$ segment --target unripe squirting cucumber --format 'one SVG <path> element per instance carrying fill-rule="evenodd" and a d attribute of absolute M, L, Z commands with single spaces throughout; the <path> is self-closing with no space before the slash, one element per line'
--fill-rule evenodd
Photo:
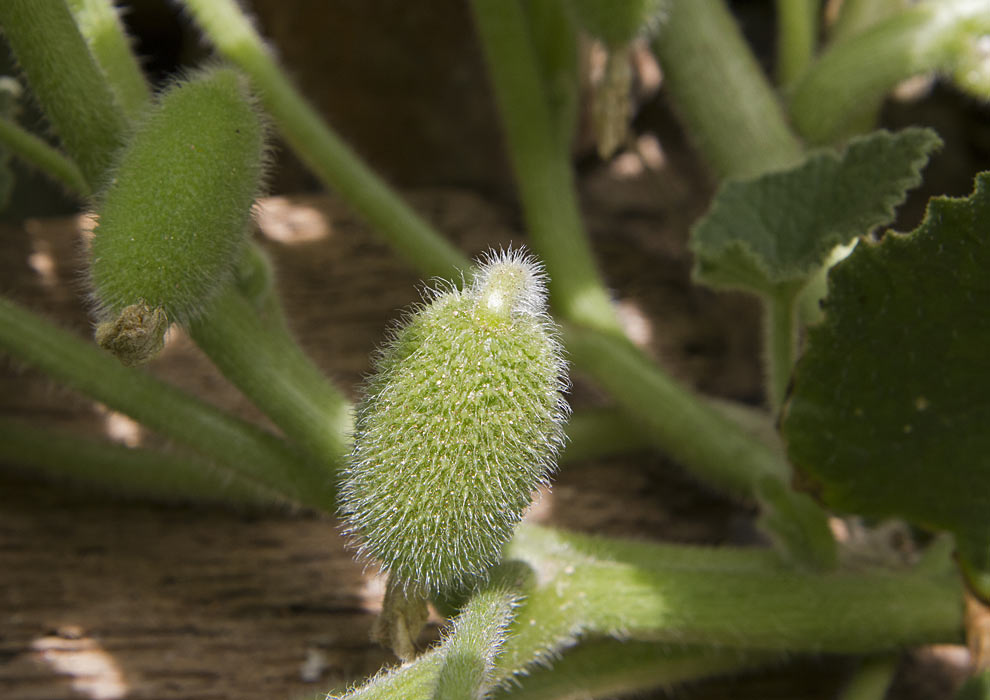
<path fill-rule="evenodd" d="M 357 414 L 353 449 L 342 490 L 342 510 L 363 554 L 382 563 L 402 585 L 430 594 L 443 593 L 471 580 L 499 561 L 500 554 L 538 486 L 547 482 L 562 440 L 567 407 L 561 394 L 566 385 L 566 368 L 554 323 L 546 313 L 545 287 L 541 269 L 534 261 L 517 251 L 492 255 L 478 268 L 473 282 L 464 289 L 441 290 L 410 316 L 381 353 Z"/>
<path fill-rule="evenodd" d="M 150 109 L 119 157 L 110 182 L 98 201 L 99 222 L 93 239 L 90 277 L 104 336 L 112 336 L 111 326 L 127 308 L 137 307 L 145 314 L 162 314 L 171 322 L 184 323 L 198 316 L 231 279 L 249 230 L 252 204 L 259 192 L 266 162 L 265 127 L 243 79 L 234 69 L 217 67 L 201 71 L 167 89 Z M 113 349 L 113 336 L 102 345 Z"/>

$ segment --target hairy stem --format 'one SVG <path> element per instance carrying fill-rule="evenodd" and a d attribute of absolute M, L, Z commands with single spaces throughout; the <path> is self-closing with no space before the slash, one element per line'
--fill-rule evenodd
<path fill-rule="evenodd" d="M 938 570 L 839 572 L 823 575 L 796 572 L 770 550 L 667 545 L 574 534 L 523 524 L 506 550 L 507 561 L 531 567 L 532 572 L 494 667 L 492 680 L 506 690 L 519 684 L 533 698 L 562 698 L 571 682 L 566 655 L 561 670 L 540 671 L 585 636 L 594 652 L 577 651 L 578 655 L 603 652 L 629 673 L 617 676 L 617 666 L 582 667 L 591 676 L 581 689 L 631 689 L 769 662 L 785 653 L 879 653 L 918 643 L 957 642 L 962 636 L 964 587 L 957 574 Z M 344 696 L 348 700 L 399 697 L 414 700 L 432 698 L 444 645 Z M 477 596 L 468 603 L 464 616 L 488 604 Z M 664 644 L 680 647 L 653 666 Z M 627 647 L 601 638 L 615 637 L 635 642 Z M 537 682 L 529 692 L 525 678 L 532 672 Z M 696 645 L 721 647 L 725 652 L 699 650 Z"/>
<path fill-rule="evenodd" d="M 635 417 L 657 446 L 679 461 L 684 467 L 706 481 L 734 494 L 752 494 L 758 480 L 767 474 L 781 480 L 789 478 L 789 467 L 778 453 L 659 370 L 628 342 L 602 333 L 569 325 L 564 328 L 565 344 L 573 361 L 610 393 L 629 415 Z"/>
<path fill-rule="evenodd" d="M 42 139 L 24 129 L 10 119 L 0 117 L 0 143 L 27 164 L 36 168 L 41 172 L 60 184 L 77 197 L 81 199 L 88 197 L 91 192 L 89 184 L 76 163 Z"/>
<path fill-rule="evenodd" d="M 334 509 L 335 489 L 323 470 L 316 468 L 282 440 L 252 425 L 231 416 L 160 381 L 141 371 L 127 368 L 99 349 L 5 299 L 0 299 L 0 350 L 22 363 L 40 370 L 56 380 L 125 414 L 170 438 L 231 469 L 249 481 L 261 484 L 300 504 L 327 511 Z"/>
<path fill-rule="evenodd" d="M 786 117 L 775 93 L 760 68 L 723 0 L 672 0 L 669 4 L 667 20 L 654 44 L 664 72 L 664 84 L 697 147 L 719 177 L 750 177 L 791 166 L 800 161 L 803 148 L 788 126 Z"/>
<path fill-rule="evenodd" d="M 564 317 L 579 323 L 617 334 L 621 333 L 609 296 L 597 271 L 580 215 L 568 151 L 559 147 L 560 139 L 541 78 L 540 64 L 530 36 L 526 17 L 518 0 L 471 0 L 476 24 L 483 45 L 510 156 L 521 198 L 528 232 L 534 247 L 547 266 L 553 305 Z"/>
<path fill-rule="evenodd" d="M 229 287 L 214 300 L 205 314 L 187 324 L 190 335 L 230 381 L 240 389 L 292 439 L 323 464 L 323 478 L 328 478 L 339 467 L 348 448 L 348 435 L 352 426 L 350 405 L 346 397 L 336 389 L 295 342 L 279 314 L 264 320 L 237 288 Z"/>
<path fill-rule="evenodd" d="M 860 123 L 864 110 L 871 110 L 899 82 L 914 75 L 947 67 L 951 60 L 953 42 L 961 41 L 962 37 L 990 31 L 990 13 L 985 4 L 971 0 L 946 0 L 942 2 L 921 3 L 874 24 L 864 31 L 829 47 L 811 67 L 794 87 L 790 107 L 795 126 L 804 137 L 815 143 L 828 143 L 847 135 L 852 125 Z"/>
<path fill-rule="evenodd" d="M 473 700 L 486 697 L 493 683 L 495 661 L 504 643 L 506 630 L 512 620 L 517 598 L 513 588 L 496 586 L 473 596 L 462 615 L 457 620 L 454 631 L 443 646 L 443 660 L 439 669 L 436 688 L 433 695 L 433 700 Z"/>
<path fill-rule="evenodd" d="M 375 677 L 363 685 L 343 695 L 330 695 L 327 700 L 392 700 L 397 697 L 406 700 L 456 700 L 460 698 L 484 697 L 493 679 L 494 660 L 502 645 L 506 626 L 509 622 L 518 596 L 519 581 L 512 580 L 523 567 L 507 565 L 499 568 L 488 585 L 471 597 L 454 623 L 453 631 L 439 646 L 398 668 Z M 476 694 L 469 694 L 473 688 Z"/>
<path fill-rule="evenodd" d="M 547 667 L 538 667 L 518 677 L 512 685 L 504 685 L 492 696 L 496 700 L 586 700 L 631 695 L 661 687 L 667 689 L 676 684 L 754 669 L 771 664 L 780 658 L 781 654 L 691 647 L 653 642 L 631 641 L 624 642 L 612 639 L 599 639 L 581 643 L 567 650 Z"/>
<path fill-rule="evenodd" d="M 117 11 L 110 0 L 67 0 L 81 32 L 96 60 L 108 78 L 111 87 L 129 119 L 134 120 L 139 116 L 151 98 L 151 91 L 131 46 Z"/>
<path fill-rule="evenodd" d="M 336 190 L 402 256 L 425 275 L 453 279 L 458 270 L 468 270 L 470 262 L 405 203 L 331 130 L 300 94 L 281 70 L 250 22 L 233 0 L 181 0 L 195 22 L 220 53 L 239 67 L 249 76 L 265 107 L 294 151 L 328 187 Z"/>
<path fill-rule="evenodd" d="M 72 159 L 77 163 L 92 191 L 96 190 L 102 183 L 114 153 L 121 144 L 127 128 L 127 120 L 117 102 L 106 78 L 90 52 L 64 0 L 4 0 L 0 5 L 0 24 L 11 48 L 26 76 L 31 89 Z"/>
<path fill-rule="evenodd" d="M 762 552 L 621 542 L 522 525 L 507 550 L 506 557 L 527 562 L 537 573 L 539 584 L 527 594 L 517 613 L 499 665 L 507 671 L 550 658 L 554 650 L 579 635 L 618 635 L 622 638 L 787 653 L 868 653 L 896 649 L 909 644 L 959 641 L 962 633 L 963 586 L 958 576 L 909 571 L 834 572 L 826 575 L 804 573 L 766 559 Z"/>
<path fill-rule="evenodd" d="M 815 53 L 821 8 L 821 0 L 776 0 L 777 24 L 777 81 L 784 86 L 791 84 L 801 76 L 810 64 Z"/>
<path fill-rule="evenodd" d="M 38 472 L 53 479 L 66 479 L 99 486 L 101 490 L 133 496 L 175 501 L 205 500 L 256 505 L 269 504 L 276 500 L 277 495 L 239 477 L 234 472 L 193 455 L 130 447 L 41 428 L 18 421 L 0 419 L 0 462 Z"/>

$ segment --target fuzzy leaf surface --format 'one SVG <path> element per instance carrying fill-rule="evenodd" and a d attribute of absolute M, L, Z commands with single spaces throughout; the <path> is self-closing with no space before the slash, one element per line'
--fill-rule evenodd
<path fill-rule="evenodd" d="M 893 220 L 895 208 L 904 200 L 907 191 L 921 183 L 920 171 L 942 142 L 932 130 L 911 128 L 895 133 L 879 131 L 851 141 L 845 152 L 819 151 L 793 169 L 769 173 L 752 180 L 728 180 L 719 191 L 709 212 L 693 227 L 690 246 L 695 256 L 695 279 L 712 287 L 741 289 L 767 295 L 784 285 L 801 283 L 823 264 L 832 249 Z"/>
<path fill-rule="evenodd" d="M 825 321 L 810 331 L 806 353 L 797 366 L 793 393 L 784 411 L 783 430 L 792 463 L 821 484 L 824 500 L 839 510 L 880 517 L 897 516 L 929 528 L 953 531 L 966 568 L 977 577 L 990 569 L 990 275 L 990 172 L 978 175 L 975 191 L 966 199 L 933 198 L 923 223 L 911 235 L 890 234 L 880 244 L 862 244 L 830 272 Z M 973 582 L 986 589 L 987 577 Z"/>

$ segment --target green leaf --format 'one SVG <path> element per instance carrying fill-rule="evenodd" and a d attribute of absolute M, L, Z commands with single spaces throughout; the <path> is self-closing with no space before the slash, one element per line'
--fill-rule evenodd
<path fill-rule="evenodd" d="M 907 191 L 921 182 L 920 172 L 932 152 L 942 144 L 938 136 L 929 129 L 911 128 L 894 134 L 882 130 L 852 141 L 842 155 L 829 151 L 817 152 L 791 170 L 773 172 L 751 180 L 728 181 L 721 187 L 708 214 L 693 227 L 691 248 L 695 255 L 695 279 L 712 287 L 741 289 L 767 295 L 784 286 L 801 285 L 823 264 L 832 249 L 893 220 L 895 208 L 904 200 Z"/>
<path fill-rule="evenodd" d="M 964 565 L 975 578 L 990 570 L 990 326 L 990 180 L 989 172 L 977 176 L 975 192 L 966 199 L 933 198 L 922 225 L 912 234 L 888 234 L 880 244 L 860 243 L 850 256 L 830 271 L 824 323 L 810 330 L 807 351 L 797 366 L 793 394 L 785 409 L 782 428 L 793 464 L 820 483 L 825 501 L 836 509 L 877 517 L 898 516 L 925 527 L 954 532 Z M 987 592 L 990 576 L 972 582 Z"/>

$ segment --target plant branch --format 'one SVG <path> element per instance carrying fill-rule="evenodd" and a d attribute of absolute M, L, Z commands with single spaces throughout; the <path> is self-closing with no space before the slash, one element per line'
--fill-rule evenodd
<path fill-rule="evenodd" d="M 27 77 L 31 89 L 69 154 L 79 167 L 92 190 L 98 189 L 114 154 L 127 131 L 127 122 L 103 73 L 90 52 L 64 0 L 3 0 L 0 4 L 0 22 L 10 47 Z"/>
<path fill-rule="evenodd" d="M 254 505 L 271 504 L 277 500 L 277 495 L 239 477 L 233 472 L 193 455 L 130 447 L 41 428 L 22 422 L 0 418 L 0 461 L 13 466 L 37 471 L 53 479 L 64 479 L 97 485 L 103 490 L 134 496 L 173 501 L 206 500 Z"/>
<path fill-rule="evenodd" d="M 625 454 L 653 447 L 653 443 L 646 437 L 646 432 L 638 425 L 630 420 L 625 412 L 615 407 L 574 410 L 565 427 L 567 438 L 565 446 L 558 459 L 559 463 L 596 459 L 618 454 Z"/>
<path fill-rule="evenodd" d="M 776 0 L 777 24 L 777 81 L 784 86 L 790 85 L 802 75 L 810 64 L 815 53 L 821 8 L 821 0 Z"/>
<path fill-rule="evenodd" d="M 525 564 L 534 572 L 521 590 L 523 596 L 494 667 L 493 680 L 504 689 L 519 683 L 526 692 L 526 676 L 535 669 L 549 664 L 581 638 L 590 637 L 591 652 L 576 650 L 578 660 L 604 650 L 611 654 L 584 687 L 628 690 L 632 684 L 662 683 L 765 663 L 786 653 L 878 653 L 917 643 L 956 642 L 962 637 L 964 585 L 954 572 L 922 570 L 845 572 L 817 575 L 793 570 L 771 550 L 667 545 L 574 534 L 526 524 L 520 526 L 505 552 L 508 563 Z M 401 697 L 410 700 L 431 699 L 444 649 L 443 645 L 407 665 L 380 676 L 344 697 L 349 700 Z M 569 663 L 565 655 L 561 671 L 536 672 L 531 698 L 556 698 L 567 689 Z M 661 644 L 677 645 L 681 651 L 670 652 L 656 667 L 649 665 L 661 652 Z M 467 605 L 465 616 L 487 604 L 476 595 Z M 600 640 L 603 636 L 631 640 L 630 647 Z M 610 661 L 627 667 L 628 675 L 619 676 Z M 726 651 L 691 649 L 691 645 L 713 645 Z"/>
<path fill-rule="evenodd" d="M 770 665 L 781 658 L 780 654 L 701 648 L 663 643 L 598 639 L 581 643 L 567 650 L 549 665 L 535 668 L 517 677 L 511 685 L 503 684 L 493 696 L 494 700 L 562 700 L 610 698 L 661 688 L 669 689 L 676 684 L 740 672 Z"/>
<path fill-rule="evenodd" d="M 892 655 L 882 655 L 862 660 L 859 667 L 842 692 L 839 700 L 884 700 L 897 669 L 898 661 L 897 657 Z"/>
<path fill-rule="evenodd" d="M 619 541 L 521 525 L 505 555 L 528 563 L 538 573 L 539 585 L 528 592 L 510 629 L 510 637 L 498 664 L 508 672 L 549 659 L 554 652 L 580 635 L 613 635 L 626 639 L 709 645 L 753 651 L 792 653 L 870 653 L 897 649 L 910 644 L 958 641 L 962 637 L 963 585 L 958 575 L 931 575 L 926 572 L 881 570 L 861 572 L 835 572 L 825 575 L 804 573 L 766 559 L 761 551 L 642 544 L 625 545 Z"/>
<path fill-rule="evenodd" d="M 705 481 L 737 495 L 752 494 L 758 479 L 766 474 L 786 482 L 791 470 L 778 453 L 658 369 L 633 346 L 625 340 L 568 324 L 564 329 L 565 344 L 575 365 L 586 372 L 611 394 L 628 415 L 636 419 L 657 446 Z"/>
<path fill-rule="evenodd" d="M 341 695 L 330 695 L 326 700 L 422 700 L 484 697 L 492 681 L 493 662 L 503 643 L 505 630 L 517 601 L 519 585 L 518 576 L 525 568 L 509 564 L 497 567 L 488 585 L 471 597 L 454 623 L 454 629 L 438 646 L 401 667 L 380 674 L 361 686 Z M 467 694 L 473 687 L 476 691 L 474 695 Z"/>
<path fill-rule="evenodd" d="M 293 440 L 305 449 L 323 465 L 322 476 L 328 479 L 339 468 L 348 449 L 348 435 L 352 426 L 350 403 L 313 363 L 293 339 L 280 314 L 268 314 L 264 320 L 236 287 L 231 286 L 216 298 L 205 313 L 188 324 L 189 334 L 216 366 Z"/>
<path fill-rule="evenodd" d="M 40 138 L 22 128 L 11 119 L 0 117 L 0 143 L 27 164 L 34 167 L 61 185 L 78 198 L 84 199 L 92 193 L 90 187 L 76 163 Z"/>
<path fill-rule="evenodd" d="M 899 82 L 914 75 L 948 67 L 953 51 L 953 43 L 966 36 L 990 31 L 990 13 L 985 4 L 971 0 L 946 0 L 942 2 L 920 3 L 876 23 L 860 33 L 830 46 L 811 67 L 794 87 L 790 109 L 795 126 L 804 137 L 815 143 L 829 143 L 845 136 L 852 126 L 859 123 L 864 110 L 873 110 L 882 98 Z"/>
<path fill-rule="evenodd" d="M 557 124 L 546 97 L 546 87 L 542 83 L 540 62 L 530 37 L 527 19 L 518 0 L 471 0 L 475 21 L 484 49 L 511 161 L 518 185 L 528 232 L 534 247 L 546 265 L 553 305 L 565 318 L 621 336 L 621 331 L 609 296 L 599 275 L 581 219 L 568 151 L 560 147 L 560 137 L 555 128 Z"/>
<path fill-rule="evenodd" d="M 454 279 L 459 271 L 468 271 L 470 262 L 405 203 L 331 130 L 286 77 L 248 19 L 233 0 L 181 0 L 183 4 L 203 33 L 226 58 L 238 66 L 249 76 L 265 107 L 294 151 L 329 188 L 334 189 L 402 256 L 425 275 Z"/>
<path fill-rule="evenodd" d="M 131 43 L 125 32 L 117 11 L 110 0 L 67 0 L 80 30 L 97 62 L 105 73 L 114 92 L 128 118 L 133 120 L 139 117 L 151 98 L 151 91 L 135 55 L 132 50 Z"/>
<path fill-rule="evenodd" d="M 664 72 L 664 84 L 698 149 L 720 178 L 749 177 L 791 166 L 800 161 L 803 147 L 788 126 L 785 113 L 723 0 L 671 0 L 666 18 L 654 45 Z"/>
<path fill-rule="evenodd" d="M 335 488 L 324 472 L 302 458 L 290 445 L 257 427 L 235 418 L 164 383 L 139 370 L 127 368 L 101 350 L 5 299 L 0 299 L 0 349 L 18 361 L 40 370 L 59 382 L 129 416 L 168 437 L 231 469 L 247 480 L 261 484 L 300 504 L 331 512 L 335 502 Z"/>

